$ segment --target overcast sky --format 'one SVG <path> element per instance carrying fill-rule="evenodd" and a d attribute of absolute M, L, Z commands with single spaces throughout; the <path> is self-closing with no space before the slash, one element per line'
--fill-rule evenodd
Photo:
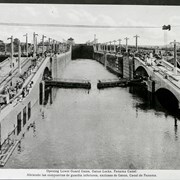
<path fill-rule="evenodd" d="M 167 32 L 168 42 L 175 40 L 180 41 L 180 7 L 176 6 L 138 6 L 116 5 L 68 5 L 46 4 L 0 4 L 0 22 L 25 23 L 36 23 L 40 24 L 42 23 L 51 24 L 96 25 L 101 25 L 144 26 L 161 26 L 170 24 L 171 26 L 179 25 L 179 27 L 172 27 L 172 30 Z M 32 40 L 32 36 L 33 32 L 38 32 L 40 41 L 42 34 L 60 41 L 61 41 L 70 37 L 74 38 L 76 43 L 83 43 L 89 40 L 93 40 L 95 33 L 99 42 L 107 42 L 113 40 L 122 39 L 123 45 L 125 42 L 124 38 L 129 37 L 129 44 L 135 44 L 135 38 L 132 37 L 137 34 L 140 36 L 139 41 L 140 45 L 164 45 L 164 33 L 161 28 L 157 29 L 136 29 L 132 28 L 120 29 L 107 29 L 81 28 L 51 27 L 18 27 L 4 26 L 0 25 L 0 39 L 8 43 L 7 37 L 13 36 L 18 38 L 22 41 L 25 41 L 24 33 L 28 33 L 30 43 Z"/>

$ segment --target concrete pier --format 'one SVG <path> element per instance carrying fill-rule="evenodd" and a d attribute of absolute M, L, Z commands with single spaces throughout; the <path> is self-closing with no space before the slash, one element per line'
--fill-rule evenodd
<path fill-rule="evenodd" d="M 128 54 L 124 56 L 123 59 L 123 78 L 132 79 L 133 79 L 133 60 Z"/>

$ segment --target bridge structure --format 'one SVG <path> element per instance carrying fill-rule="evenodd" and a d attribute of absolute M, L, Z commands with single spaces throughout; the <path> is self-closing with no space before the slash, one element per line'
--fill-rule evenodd
<path fill-rule="evenodd" d="M 159 60 L 159 62 L 149 64 L 136 57 L 134 59 L 134 69 L 135 73 L 147 77 L 146 81 L 147 85 L 148 91 L 153 93 L 162 94 L 164 95 L 164 101 L 166 101 L 167 96 L 171 97 L 171 100 L 178 100 L 174 102 L 178 104 L 175 105 L 179 107 L 177 108 L 180 108 L 180 69 L 177 69 L 177 73 L 174 72 L 174 68 L 173 65 L 164 60 Z"/>
<path fill-rule="evenodd" d="M 174 56 L 176 66 L 166 61 L 161 55 L 160 59 L 153 55 L 153 49 L 147 50 L 148 56 L 144 55 L 143 51 L 138 51 L 137 44 L 136 40 L 136 44 L 133 48 L 127 47 L 127 43 L 125 46 L 118 46 L 105 43 L 106 44 L 94 44 L 94 52 L 97 54 L 101 54 L 101 59 L 104 59 L 103 63 L 105 67 L 108 66 L 109 61 L 107 57 L 109 56 L 114 57 L 114 64 L 118 64 L 118 58 L 122 56 L 122 62 L 121 73 L 123 78 L 133 79 L 138 77 L 142 77 L 144 82 L 146 85 L 147 89 L 150 93 L 158 95 L 158 97 L 168 105 L 176 108 L 180 109 L 180 70 L 177 66 L 177 61 Z M 126 51 L 122 52 L 122 48 L 126 49 Z M 128 53 L 127 51 L 128 48 Z M 118 71 L 118 66 L 117 69 Z"/>

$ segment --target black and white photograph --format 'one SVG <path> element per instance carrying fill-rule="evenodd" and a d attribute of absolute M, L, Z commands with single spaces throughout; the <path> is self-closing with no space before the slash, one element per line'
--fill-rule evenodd
<path fill-rule="evenodd" d="M 91 174 L 107 169 L 118 170 L 124 169 L 132 173 L 138 170 L 180 170 L 180 27 L 180 6 L 152 5 L 72 4 L 56 4 L 0 3 L 0 10 L 0 151 L 0 170 L 11 169 L 52 169 L 70 169 L 76 173 L 84 169 L 92 169 Z"/>

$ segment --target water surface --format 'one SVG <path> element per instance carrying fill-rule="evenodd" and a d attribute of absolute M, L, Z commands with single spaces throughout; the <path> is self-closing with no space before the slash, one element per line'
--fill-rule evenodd
<path fill-rule="evenodd" d="M 98 90 L 96 86 L 98 79 L 115 78 L 115 76 L 106 70 L 102 65 L 95 61 L 91 60 L 77 60 L 71 62 L 64 72 L 63 77 L 68 78 L 87 79 L 91 80 L 92 86 L 91 91 L 79 89 L 53 89 L 47 105 L 43 106 L 35 105 L 33 112 L 33 116 L 31 120 L 35 122 L 35 127 L 28 130 L 17 149 L 13 153 L 5 167 L 6 168 L 92 168 L 97 168 L 101 169 L 106 168 L 129 169 L 127 168 L 148 169 L 180 169 L 180 133 L 178 127 L 174 126 L 175 117 L 158 105 L 150 102 L 147 95 L 143 89 L 137 88 L 111 88 L 102 90 Z M 179 119 L 177 123 L 179 126 Z"/>

